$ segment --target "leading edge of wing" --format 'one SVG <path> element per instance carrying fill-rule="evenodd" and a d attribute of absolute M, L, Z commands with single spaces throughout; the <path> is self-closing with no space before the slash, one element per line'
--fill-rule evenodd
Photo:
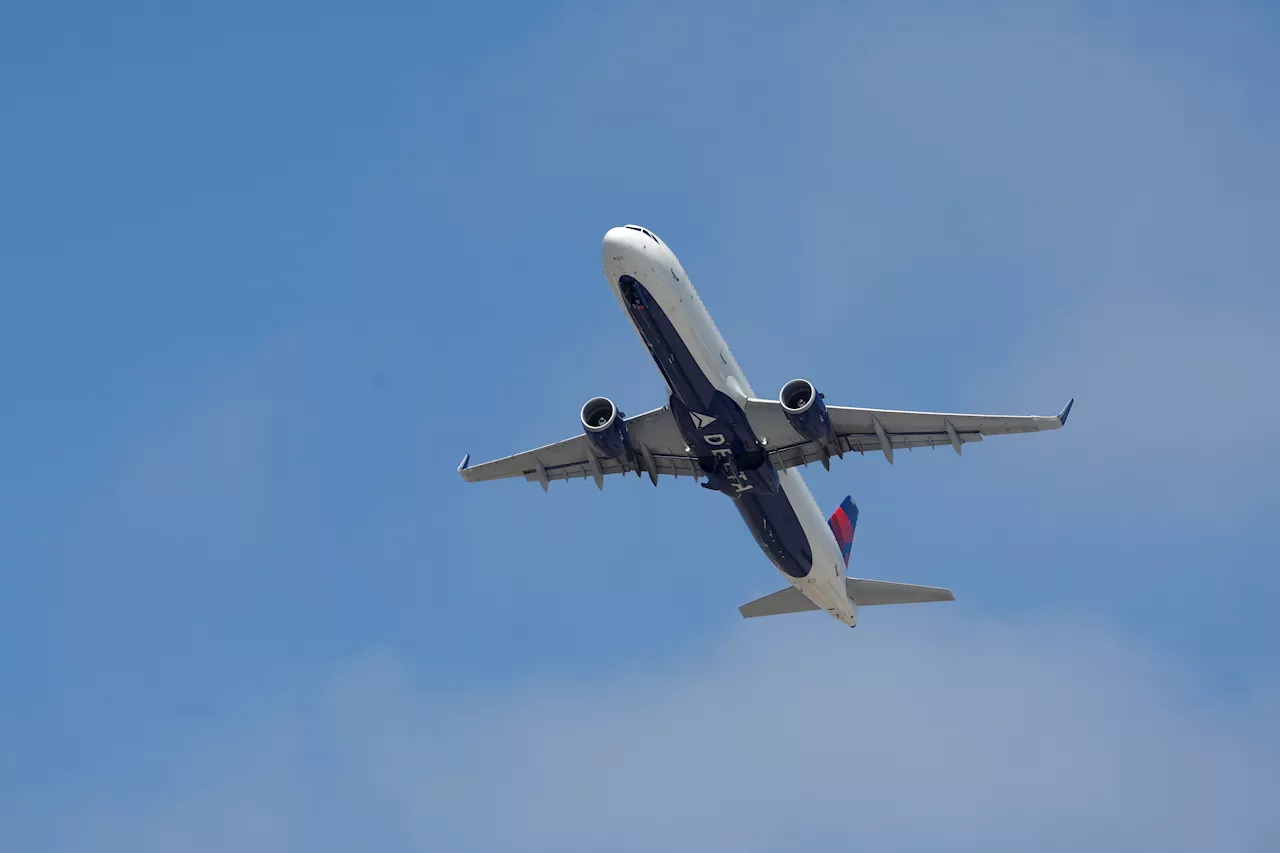
<path fill-rule="evenodd" d="M 1056 429 L 1064 427 L 1074 402 L 1073 396 L 1056 416 L 1044 415 L 1021 415 L 970 413 L 944 413 L 889 410 L 877 409 L 856 409 L 878 415 L 918 415 L 940 417 L 946 419 L 986 419 L 1000 421 L 1035 422 L 1040 431 Z M 850 407 L 831 407 L 835 408 L 852 408 Z"/>
<path fill-rule="evenodd" d="M 948 419 L 986 419 L 999 421 L 1028 422 L 1035 421 L 1041 430 L 1060 428 L 1064 426 L 1074 404 L 1072 397 L 1057 415 L 1023 415 L 949 412 L 932 412 L 909 410 L 878 409 L 829 405 L 828 410 L 863 413 L 878 416 L 890 416 L 897 415 L 930 417 Z M 749 402 L 757 402 L 757 398 L 752 398 Z M 778 401 L 762 400 L 771 403 Z"/>

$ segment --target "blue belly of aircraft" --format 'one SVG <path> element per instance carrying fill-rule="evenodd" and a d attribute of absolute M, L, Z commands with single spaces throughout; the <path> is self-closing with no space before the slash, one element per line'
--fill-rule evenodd
<path fill-rule="evenodd" d="M 794 578 L 806 577 L 812 568 L 812 551 L 801 524 L 764 449 L 738 403 L 718 389 L 703 372 L 686 345 L 652 295 L 632 276 L 622 276 L 618 282 L 629 314 L 671 390 L 670 408 L 677 426 L 707 478 L 706 487 L 729 494 L 760 547 L 780 570 Z"/>

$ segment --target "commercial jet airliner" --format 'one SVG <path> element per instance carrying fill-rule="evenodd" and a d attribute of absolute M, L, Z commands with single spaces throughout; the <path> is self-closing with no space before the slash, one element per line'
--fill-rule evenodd
<path fill-rule="evenodd" d="M 467 482 L 516 477 L 539 482 L 545 492 L 550 481 L 592 477 L 599 489 L 608 475 L 646 474 L 656 487 L 660 476 L 697 478 L 703 487 L 729 496 L 765 554 L 787 579 L 790 586 L 740 607 L 745 618 L 822 609 L 849 627 L 856 626 L 858 606 L 955 600 L 948 589 L 846 577 L 858 511 L 850 496 L 826 519 L 796 469 L 817 461 L 829 470 L 831 456 L 879 451 L 892 464 L 894 450 L 950 446 L 959 455 L 963 445 L 987 436 L 1053 430 L 1065 425 L 1073 400 L 1057 416 L 1017 416 L 932 413 L 828 406 L 810 381 L 799 377 L 784 384 L 777 400 L 757 398 L 675 255 L 652 231 L 634 224 L 608 230 L 602 248 L 604 273 L 616 298 L 653 358 L 671 393 L 667 405 L 628 419 L 608 397 L 594 397 L 584 404 L 579 415 L 584 434 L 519 454 L 473 466 L 466 455 L 457 470 Z"/>

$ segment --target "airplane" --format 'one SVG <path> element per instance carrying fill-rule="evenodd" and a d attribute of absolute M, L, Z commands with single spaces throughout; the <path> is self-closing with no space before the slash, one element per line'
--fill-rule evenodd
<path fill-rule="evenodd" d="M 1074 399 L 1056 416 L 1025 416 L 952 414 L 829 406 L 811 381 L 799 377 L 784 384 L 777 400 L 757 398 L 673 251 L 651 230 L 634 224 L 609 229 L 602 242 L 603 268 L 611 290 L 658 367 L 671 394 L 666 406 L 629 418 L 608 397 L 593 397 L 580 408 L 581 434 L 554 444 L 473 466 L 467 453 L 457 470 L 467 483 L 517 477 L 539 482 L 545 492 L 550 481 L 592 477 L 600 490 L 607 476 L 644 473 L 656 487 L 661 476 L 696 478 L 704 488 L 729 495 L 763 552 L 790 583 L 786 588 L 739 607 L 743 618 L 822 610 L 851 628 L 857 625 L 857 607 L 864 606 L 955 600 L 949 589 L 848 577 L 847 571 L 859 510 L 850 495 L 829 518 L 824 517 L 797 468 L 818 461 L 829 471 L 831 457 L 880 452 L 891 465 L 895 450 L 949 446 L 960 455 L 963 445 L 989 436 L 1055 430 L 1066 424 Z"/>

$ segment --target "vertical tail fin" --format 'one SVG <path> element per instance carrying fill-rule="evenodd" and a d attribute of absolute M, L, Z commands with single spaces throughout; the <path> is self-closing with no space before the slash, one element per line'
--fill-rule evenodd
<path fill-rule="evenodd" d="M 854 534 L 858 517 L 858 508 L 848 495 L 829 519 L 829 525 L 840 548 L 846 568 L 848 566 Z"/>

